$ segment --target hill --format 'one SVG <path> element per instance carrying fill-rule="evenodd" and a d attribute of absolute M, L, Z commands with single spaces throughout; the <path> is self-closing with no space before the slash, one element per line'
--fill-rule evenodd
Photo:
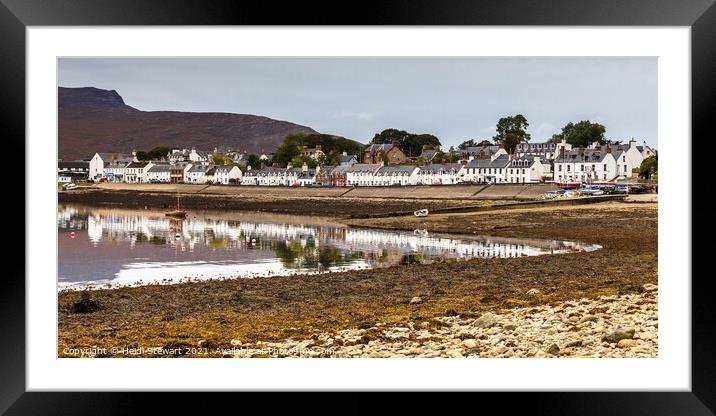
<path fill-rule="evenodd" d="M 142 111 L 127 105 L 116 91 L 90 87 L 72 88 L 59 87 L 58 104 L 59 158 L 76 159 L 86 158 L 97 152 L 130 152 L 134 150 L 148 150 L 158 146 L 181 148 L 194 146 L 198 149 L 209 150 L 218 145 L 245 150 L 251 153 L 272 152 L 285 138 L 287 134 L 300 132 L 317 133 L 309 127 L 257 115 L 226 113 L 206 113 L 167 111 Z"/>

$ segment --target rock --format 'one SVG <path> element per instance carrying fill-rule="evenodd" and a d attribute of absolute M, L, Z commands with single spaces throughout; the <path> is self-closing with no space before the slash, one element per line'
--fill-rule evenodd
<path fill-rule="evenodd" d="M 419 304 L 423 302 L 422 298 L 415 296 L 409 302 L 409 304 Z"/>
<path fill-rule="evenodd" d="M 497 318 L 491 313 L 486 313 L 474 321 L 474 325 L 480 328 L 490 328 L 496 325 L 497 325 Z"/>
<path fill-rule="evenodd" d="M 648 292 L 657 291 L 658 287 L 657 285 L 652 284 L 648 283 L 648 284 L 643 285 L 643 289 Z"/>
<path fill-rule="evenodd" d="M 526 293 L 526 295 L 531 296 L 537 295 L 541 293 L 538 289 L 533 289 L 535 288 L 528 290 Z"/>
<path fill-rule="evenodd" d="M 579 323 L 582 323 L 590 321 L 593 322 L 597 322 L 598 320 L 599 319 L 595 316 L 591 315 L 586 315 L 579 320 Z"/>
<path fill-rule="evenodd" d="M 618 328 L 609 332 L 603 338 L 602 336 L 602 340 L 610 343 L 617 343 L 621 340 L 626 339 L 633 339 L 635 332 L 634 328 Z"/>
<path fill-rule="evenodd" d="M 512 331 L 516 329 L 517 327 L 517 325 L 510 323 L 509 324 L 505 324 L 502 326 L 503 330 L 508 331 Z"/>
<path fill-rule="evenodd" d="M 549 354 L 554 355 L 559 355 L 560 349 L 558 345 L 556 344 L 552 344 L 547 351 Z"/>
<path fill-rule="evenodd" d="M 566 344 L 565 348 L 574 348 L 581 347 L 583 346 L 583 342 L 580 340 L 576 340 L 578 341 L 571 342 L 567 344 Z"/>
<path fill-rule="evenodd" d="M 473 349 L 477 347 L 478 346 L 478 342 L 474 339 L 466 339 L 462 341 L 462 343 L 465 347 L 469 349 Z"/>
<path fill-rule="evenodd" d="M 241 341 L 237 339 L 232 339 L 230 342 L 231 346 L 237 347 L 242 345 L 242 341 Z"/>
<path fill-rule="evenodd" d="M 633 347 L 637 345 L 637 341 L 633 339 L 621 339 L 617 344 L 618 349 L 619 348 L 629 348 Z"/>

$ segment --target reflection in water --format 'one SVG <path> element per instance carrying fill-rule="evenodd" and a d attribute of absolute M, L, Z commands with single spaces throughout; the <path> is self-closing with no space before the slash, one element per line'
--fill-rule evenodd
<path fill-rule="evenodd" d="M 239 220 L 212 219 L 208 216 L 178 220 L 165 217 L 161 214 L 141 211 L 114 211 L 71 206 L 59 206 L 57 219 L 59 244 L 59 287 L 118 286 L 157 283 L 174 283 L 187 280 L 317 273 L 380 267 L 402 264 L 429 263 L 437 259 L 466 259 L 478 257 L 515 257 L 594 250 L 601 247 L 573 242 L 470 237 L 431 234 L 424 230 L 408 232 L 359 229 L 337 226 L 296 224 L 281 219 Z"/>

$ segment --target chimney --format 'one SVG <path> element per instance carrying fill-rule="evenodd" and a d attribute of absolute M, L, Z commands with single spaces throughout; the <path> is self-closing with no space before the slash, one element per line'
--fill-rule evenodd
<path fill-rule="evenodd" d="M 385 164 L 383 160 L 381 159 L 379 163 L 379 164 L 382 168 Z"/>
<path fill-rule="evenodd" d="M 262 162 L 260 165 L 260 169 L 263 169 L 265 166 L 266 165 Z"/>
<path fill-rule="evenodd" d="M 252 169 L 251 165 L 247 165 L 247 166 L 246 170 L 249 171 Z"/>
<path fill-rule="evenodd" d="M 132 156 L 133 162 L 138 162 L 137 153 L 135 150 L 132 150 Z"/>
<path fill-rule="evenodd" d="M 580 156 L 584 156 L 585 152 L 584 146 L 582 145 L 580 145 L 579 150 L 579 154 Z"/>
<path fill-rule="evenodd" d="M 306 162 L 304 162 L 302 166 L 302 172 L 307 172 L 308 170 L 308 166 Z"/>
<path fill-rule="evenodd" d="M 345 151 L 343 151 L 342 154 L 342 156 L 347 156 L 347 152 Z"/>
<path fill-rule="evenodd" d="M 633 137 L 629 142 L 629 146 L 630 148 L 634 148 L 636 145 L 636 141 Z"/>
<path fill-rule="evenodd" d="M 315 173 L 318 174 L 320 171 L 320 167 L 321 169 L 320 165 L 317 165 L 315 169 Z"/>

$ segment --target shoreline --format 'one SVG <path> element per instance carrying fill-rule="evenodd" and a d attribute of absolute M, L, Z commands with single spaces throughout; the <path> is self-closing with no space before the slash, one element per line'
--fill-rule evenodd
<path fill-rule="evenodd" d="M 277 277 L 191 283 L 157 287 L 153 286 L 93 291 L 92 298 L 101 308 L 91 313 L 71 313 L 71 307 L 80 300 L 81 293 L 59 293 L 59 356 L 65 348 L 124 346 L 154 347 L 161 346 L 197 347 L 201 345 L 231 348 L 234 339 L 251 346 L 259 342 L 280 343 L 290 339 L 307 341 L 323 335 L 372 328 L 381 323 L 388 327 L 403 327 L 410 322 L 418 323 L 456 314 L 462 319 L 476 319 L 487 313 L 499 315 L 522 308 L 544 307 L 574 300 L 642 294 L 646 284 L 657 284 L 657 204 L 637 204 L 606 202 L 587 206 L 548 207 L 469 213 L 437 214 L 426 217 L 395 217 L 368 219 L 331 218 L 351 226 L 391 229 L 425 229 L 436 232 L 585 241 L 602 245 L 602 249 L 594 252 L 509 259 L 475 259 L 467 261 L 449 261 L 426 265 L 411 265 L 319 275 Z M 321 216 L 326 209 L 315 212 L 310 210 L 313 205 L 297 204 L 294 210 Z M 416 297 L 422 300 L 418 303 L 410 303 Z"/>

